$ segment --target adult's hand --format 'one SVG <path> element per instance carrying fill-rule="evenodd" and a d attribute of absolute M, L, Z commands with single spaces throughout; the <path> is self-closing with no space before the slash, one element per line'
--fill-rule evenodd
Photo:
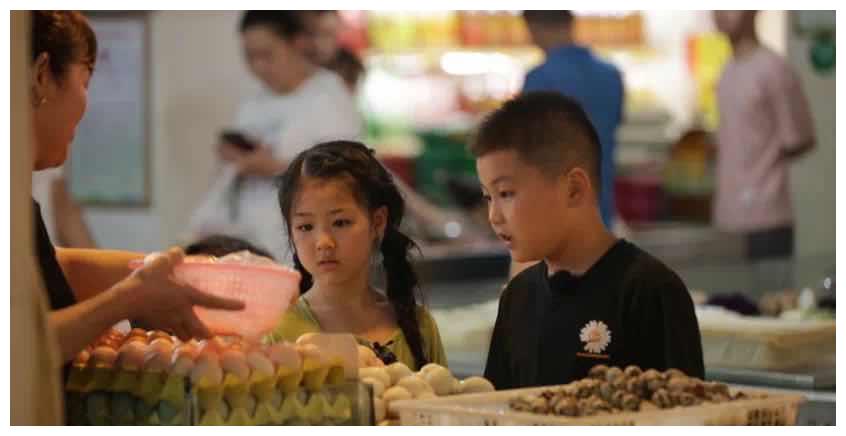
<path fill-rule="evenodd" d="M 194 305 L 213 309 L 240 310 L 245 306 L 242 301 L 219 297 L 201 291 L 177 279 L 174 274 L 174 268 L 184 260 L 184 252 L 179 248 L 172 248 L 155 257 L 117 285 L 125 295 L 125 301 L 128 306 L 129 318 L 150 327 L 169 331 L 185 341 L 191 338 L 209 338 L 211 334 L 206 326 L 198 319 L 193 310 Z"/>

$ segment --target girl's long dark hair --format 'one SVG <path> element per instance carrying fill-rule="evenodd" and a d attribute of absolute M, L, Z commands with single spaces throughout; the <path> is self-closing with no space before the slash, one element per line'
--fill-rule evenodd
<path fill-rule="evenodd" d="M 291 214 L 295 197 L 300 187 L 301 178 L 305 176 L 323 179 L 351 179 L 351 188 L 361 205 L 371 212 L 385 206 L 388 212 L 385 233 L 380 246 L 386 278 L 386 295 L 393 307 L 399 325 L 411 350 L 418 368 L 429 362 L 424 352 L 417 314 L 417 294 L 419 290 L 418 278 L 410 260 L 410 251 L 418 247 L 413 241 L 399 230 L 404 215 L 405 203 L 390 174 L 375 157 L 372 150 L 360 143 L 351 141 L 332 141 L 316 145 L 298 155 L 283 174 L 278 177 L 278 201 L 289 235 L 291 235 Z M 313 278 L 299 260 L 293 242 L 293 238 L 289 238 L 293 250 L 295 267 L 302 275 L 300 289 L 303 294 L 313 286 Z"/>

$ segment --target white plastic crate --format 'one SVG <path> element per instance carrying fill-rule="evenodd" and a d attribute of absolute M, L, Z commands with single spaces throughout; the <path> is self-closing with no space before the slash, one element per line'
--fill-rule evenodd
<path fill-rule="evenodd" d="M 522 395 L 538 393 L 550 387 L 507 390 L 492 393 L 460 395 L 430 400 L 414 400 L 398 401 L 390 405 L 391 410 L 399 416 L 400 425 L 425 426 L 457 426 L 462 425 L 481 426 L 528 425 L 683 425 L 795 425 L 800 404 L 806 400 L 802 395 L 769 394 L 759 391 L 744 390 L 751 398 L 719 404 L 672 408 L 647 412 L 632 412 L 609 415 L 586 417 L 568 417 L 552 416 L 513 411 L 508 405 L 510 399 Z"/>

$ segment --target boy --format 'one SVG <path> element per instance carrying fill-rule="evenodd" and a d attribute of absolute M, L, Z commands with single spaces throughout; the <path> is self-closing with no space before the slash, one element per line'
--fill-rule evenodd
<path fill-rule="evenodd" d="M 581 107 L 572 99 L 554 92 L 533 92 L 510 101 L 482 122 L 471 146 L 486 199 L 489 204 L 489 220 L 495 232 L 506 243 L 515 262 L 542 261 L 518 274 L 503 291 L 484 375 L 499 389 L 567 383 L 585 376 L 593 365 L 625 366 L 631 365 L 662 370 L 676 367 L 691 376 L 704 377 L 701 341 L 692 301 L 683 282 L 664 264 L 625 240 L 617 240 L 603 224 L 599 206 L 601 147 L 597 134 Z"/>

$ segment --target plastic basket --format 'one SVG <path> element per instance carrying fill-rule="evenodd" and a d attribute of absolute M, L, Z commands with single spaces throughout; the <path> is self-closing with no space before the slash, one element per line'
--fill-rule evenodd
<path fill-rule="evenodd" d="M 177 267 L 175 271 L 177 277 L 199 289 L 215 295 L 243 300 L 246 308 L 242 311 L 211 310 L 195 306 L 195 313 L 209 328 L 212 332 L 220 335 L 237 334 L 247 338 L 257 339 L 274 328 L 295 297 L 299 294 L 300 273 L 286 268 L 230 264 L 186 263 Z"/>
<path fill-rule="evenodd" d="M 635 412 L 578 418 L 540 415 L 510 410 L 508 403 L 510 399 L 520 395 L 539 393 L 549 387 L 507 390 L 492 393 L 459 395 L 430 400 L 408 400 L 391 403 L 391 410 L 399 416 L 401 425 L 443 425 L 454 426 L 461 425 L 484 426 L 525 425 L 618 425 L 622 426 L 647 425 L 796 425 L 799 406 L 806 399 L 799 395 L 775 395 L 757 391 L 743 390 L 753 398 L 719 404 L 683 407 L 646 412 Z"/>
<path fill-rule="evenodd" d="M 214 335 L 238 335 L 250 339 L 258 339 L 275 327 L 284 313 L 299 294 L 299 284 L 301 277 L 298 272 L 283 266 L 272 266 L 203 261 L 186 259 L 184 263 L 177 266 L 174 271 L 176 278 L 200 290 L 213 295 L 241 300 L 245 303 L 245 308 L 240 311 L 217 310 L 195 307 L 194 311 Z M 132 268 L 140 266 L 137 262 L 131 264 Z"/>

